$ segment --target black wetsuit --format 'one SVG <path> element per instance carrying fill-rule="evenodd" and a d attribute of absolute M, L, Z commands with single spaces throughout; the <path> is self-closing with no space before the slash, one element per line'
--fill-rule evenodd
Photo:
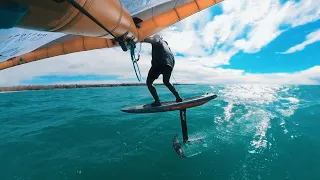
<path fill-rule="evenodd" d="M 145 39 L 143 42 L 151 43 L 152 47 L 152 59 L 151 63 L 152 65 L 150 69 L 148 74 L 147 81 L 148 88 L 150 92 L 155 100 L 154 106 L 155 105 L 160 105 L 160 101 L 158 96 L 156 90 L 153 85 L 154 80 L 158 78 L 161 73 L 163 76 L 163 82 L 168 88 L 175 96 L 177 101 L 182 101 L 182 100 L 178 93 L 169 80 L 170 80 L 171 74 L 175 64 L 175 61 L 173 53 L 172 53 L 170 48 L 168 45 L 168 43 L 158 36 L 153 36 L 155 37 L 150 37 Z"/>

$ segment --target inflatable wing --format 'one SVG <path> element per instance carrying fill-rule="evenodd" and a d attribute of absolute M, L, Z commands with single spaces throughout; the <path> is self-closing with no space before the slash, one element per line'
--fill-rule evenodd
<path fill-rule="evenodd" d="M 23 64 L 56 56 L 63 55 L 70 53 L 103 48 L 109 48 L 121 45 L 121 47 L 127 46 L 129 42 L 138 42 L 187 17 L 222 1 L 223 0 L 150 0 L 147 2 L 139 0 L 1 0 L 0 5 L 0 17 L 2 17 L 0 28 L 0 70 Z"/>

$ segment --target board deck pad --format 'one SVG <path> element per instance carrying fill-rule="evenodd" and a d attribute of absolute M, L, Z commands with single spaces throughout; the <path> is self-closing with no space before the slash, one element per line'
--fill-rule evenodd
<path fill-rule="evenodd" d="M 121 109 L 121 111 L 129 113 L 149 113 L 164 112 L 168 111 L 181 110 L 194 107 L 199 106 L 206 103 L 211 100 L 216 98 L 218 96 L 217 95 L 210 93 L 206 93 L 206 94 L 189 98 L 183 99 L 183 101 L 181 102 L 171 101 L 161 102 L 161 106 L 152 106 L 149 104 L 139 105 L 125 108 Z"/>

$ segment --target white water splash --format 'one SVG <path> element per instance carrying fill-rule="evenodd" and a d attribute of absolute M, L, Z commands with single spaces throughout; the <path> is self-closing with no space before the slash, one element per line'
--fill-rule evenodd
<path fill-rule="evenodd" d="M 229 103 L 223 107 L 224 113 L 223 117 L 216 116 L 214 119 L 217 124 L 216 130 L 220 132 L 221 135 L 216 135 L 216 137 L 220 137 L 225 139 L 229 142 L 237 141 L 232 134 L 247 136 L 252 136 L 252 140 L 249 142 L 248 153 L 262 153 L 267 148 L 271 148 L 272 143 L 276 139 L 268 139 L 267 133 L 269 128 L 271 127 L 271 119 L 276 119 L 279 121 L 279 125 L 283 128 L 283 133 L 291 136 L 288 129 L 286 128 L 287 122 L 286 124 L 287 117 L 293 115 L 299 104 L 300 100 L 293 96 L 289 90 L 292 90 L 286 86 L 278 85 L 226 85 L 220 90 L 216 87 L 210 86 L 214 91 L 220 91 L 217 93 L 223 101 Z M 240 107 L 244 107 L 242 110 L 238 111 Z M 242 129 L 239 133 L 238 129 Z"/>
<path fill-rule="evenodd" d="M 239 119 L 234 122 L 228 127 L 234 126 L 233 124 L 238 123 L 242 129 L 240 134 L 249 134 L 253 133 L 253 138 L 250 143 L 249 152 L 252 153 L 260 153 L 266 148 L 268 144 L 268 140 L 266 136 L 268 129 L 270 126 L 270 119 L 274 117 L 274 116 L 271 112 L 267 110 L 268 105 L 271 105 L 278 100 L 278 94 L 282 87 L 283 86 L 277 85 L 227 85 L 219 93 L 222 98 L 229 103 L 224 109 L 225 120 L 229 122 L 233 115 L 232 110 L 235 104 L 240 104 L 245 106 L 249 111 L 241 117 L 241 122 Z"/>
<path fill-rule="evenodd" d="M 259 121 L 257 125 L 256 123 L 256 134 L 255 132 L 254 138 L 250 143 L 251 147 L 249 151 L 249 153 L 259 153 L 263 151 L 267 146 L 268 142 L 266 135 L 268 128 L 269 128 L 270 120 L 273 116 L 269 113 L 265 111 L 262 110 L 258 110 L 254 112 L 252 117 Z"/>
<path fill-rule="evenodd" d="M 291 102 L 292 103 L 297 104 L 301 101 L 300 100 L 296 98 L 292 97 L 285 98 Z"/>
<path fill-rule="evenodd" d="M 278 113 L 279 111 L 283 116 L 288 117 L 292 116 L 297 108 L 298 108 L 299 102 L 300 102 L 299 99 L 293 97 L 290 97 L 286 98 L 279 98 L 279 100 L 285 101 L 283 102 L 282 102 L 280 107 L 276 108 L 278 109 Z"/>
<path fill-rule="evenodd" d="M 224 107 L 224 113 L 226 122 L 227 121 L 229 121 L 232 116 L 232 115 L 231 111 L 232 113 L 233 104 L 234 103 L 230 102 L 229 101 L 228 106 Z"/>

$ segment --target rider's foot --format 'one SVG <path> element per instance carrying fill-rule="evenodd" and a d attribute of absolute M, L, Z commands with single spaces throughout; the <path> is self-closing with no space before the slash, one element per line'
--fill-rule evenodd
<path fill-rule="evenodd" d="M 152 103 L 151 102 L 151 106 L 161 106 L 161 105 L 160 101 L 156 101 Z"/>
<path fill-rule="evenodd" d="M 181 97 L 177 97 L 179 98 L 176 98 L 176 102 L 182 102 L 183 101 Z"/>

